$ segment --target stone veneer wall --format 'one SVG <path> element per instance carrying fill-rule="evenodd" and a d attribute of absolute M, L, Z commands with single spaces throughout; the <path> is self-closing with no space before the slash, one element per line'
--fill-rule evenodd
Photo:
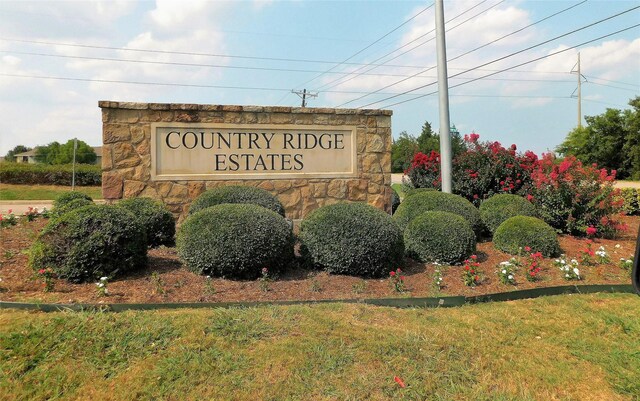
<path fill-rule="evenodd" d="M 285 207 L 287 218 L 300 219 L 316 208 L 342 201 L 364 201 L 383 210 L 391 211 L 391 110 L 377 110 L 211 105 L 140 103 L 100 101 L 98 106 L 102 109 L 103 130 L 102 185 L 103 197 L 108 201 L 134 197 L 149 197 L 161 200 L 180 220 L 184 218 L 193 199 L 207 189 L 228 185 L 245 185 L 256 186 L 276 194 Z M 357 145 L 358 177 L 341 179 L 208 180 L 204 181 L 152 181 L 150 173 L 151 168 L 150 127 L 152 122 L 197 122 L 204 123 L 324 125 L 331 126 L 350 125 L 357 126 Z"/>

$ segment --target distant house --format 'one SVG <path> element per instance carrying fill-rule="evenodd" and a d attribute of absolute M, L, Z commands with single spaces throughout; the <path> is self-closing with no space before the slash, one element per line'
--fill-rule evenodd
<path fill-rule="evenodd" d="M 23 153 L 15 154 L 17 164 L 18 163 L 28 163 L 32 164 L 36 163 L 35 154 L 36 156 L 36 148 L 31 150 Z M 97 147 L 92 147 L 97 156 L 96 160 L 94 164 L 101 165 L 102 157 L 102 146 L 95 146 Z"/>

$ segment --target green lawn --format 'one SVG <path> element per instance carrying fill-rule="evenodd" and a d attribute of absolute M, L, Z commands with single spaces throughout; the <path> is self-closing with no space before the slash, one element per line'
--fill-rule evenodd
<path fill-rule="evenodd" d="M 71 186 L 37 185 L 28 185 L 0 184 L 0 200 L 53 200 L 62 193 L 71 190 Z M 102 199 L 102 192 L 101 187 L 97 186 L 86 187 L 76 186 L 75 190 L 86 194 L 90 196 L 94 199 Z"/>
<path fill-rule="evenodd" d="M 90 399 L 95 400 L 490 400 L 639 400 L 640 388 L 640 297 L 627 294 L 597 294 L 547 297 L 523 301 L 473 305 L 449 309 L 396 309 L 353 304 L 328 304 L 309 306 L 275 306 L 241 309 L 212 309 L 110 313 L 41 313 L 0 310 L 0 400 Z M 402 389 L 393 379 L 398 375 L 408 386 Z"/>
<path fill-rule="evenodd" d="M 403 199 L 405 194 L 403 189 L 403 185 L 401 184 L 396 183 L 391 185 L 393 189 L 397 192 L 400 198 Z"/>

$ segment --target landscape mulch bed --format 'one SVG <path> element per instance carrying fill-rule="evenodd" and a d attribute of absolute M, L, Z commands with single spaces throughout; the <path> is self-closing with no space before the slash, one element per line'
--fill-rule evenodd
<path fill-rule="evenodd" d="M 57 303 L 143 303 L 212 302 L 348 299 L 406 297 L 426 297 L 460 295 L 472 296 L 526 289 L 576 284 L 630 284 L 630 273 L 617 265 L 621 257 L 628 258 L 633 255 L 640 221 L 638 216 L 625 216 L 624 221 L 630 228 L 616 239 L 597 239 L 593 245 L 595 250 L 602 244 L 611 257 L 611 263 L 597 266 L 580 266 L 582 281 L 566 281 L 559 270 L 552 265 L 553 259 L 544 259 L 540 280 L 536 282 L 526 281 L 523 267 L 516 274 L 517 285 L 505 285 L 499 282 L 496 272 L 498 263 L 508 260 L 511 256 L 495 249 L 490 241 L 479 242 L 477 249 L 481 282 L 477 287 L 466 287 L 462 281 L 462 266 L 441 266 L 444 288 L 437 290 L 433 284 L 434 266 L 407 259 L 403 268 L 407 291 L 402 293 L 393 291 L 387 279 L 371 279 L 329 274 L 313 270 L 297 269 L 283 272 L 274 280 L 268 283 L 268 289 L 262 288 L 259 281 L 241 281 L 216 278 L 211 279 L 192 273 L 181 263 L 174 248 L 150 249 L 147 268 L 113 280 L 108 284 L 109 296 L 99 296 L 95 283 L 71 284 L 63 280 L 56 280 L 53 292 L 44 292 L 43 282 L 34 278 L 34 271 L 28 267 L 28 250 L 47 221 L 42 219 L 30 222 L 23 219 L 15 226 L 1 229 L 0 237 L 0 300 Z M 579 251 L 586 248 L 586 239 L 563 235 L 559 237 L 562 250 L 569 258 L 578 258 Z"/>

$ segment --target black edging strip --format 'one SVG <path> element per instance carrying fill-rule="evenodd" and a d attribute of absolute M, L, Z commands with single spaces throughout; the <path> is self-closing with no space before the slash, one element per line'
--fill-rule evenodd
<path fill-rule="evenodd" d="M 635 293 L 633 285 L 618 285 L 580 285 L 552 287 L 523 290 L 467 297 L 461 296 L 452 296 L 433 298 L 398 298 L 376 299 L 344 299 L 289 301 L 224 302 L 216 303 L 143 303 L 129 304 L 125 303 L 115 304 L 59 304 L 16 302 L 6 302 L 0 301 L 0 309 L 40 310 L 44 312 L 67 311 L 109 311 L 114 312 L 169 309 L 200 308 L 217 308 L 252 307 L 271 305 L 305 305 L 329 303 L 357 303 L 388 307 L 407 308 L 453 307 L 469 304 L 527 299 L 545 296 L 569 294 L 608 293 Z"/>

